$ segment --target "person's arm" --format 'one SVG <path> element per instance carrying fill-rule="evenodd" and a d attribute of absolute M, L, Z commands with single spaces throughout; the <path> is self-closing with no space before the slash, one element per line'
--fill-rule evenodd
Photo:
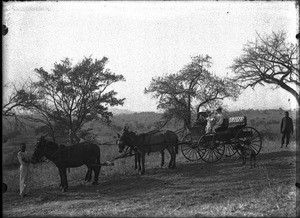
<path fill-rule="evenodd" d="M 22 156 L 19 152 L 17 155 L 17 156 L 19 163 L 22 164 L 23 160 L 22 161 Z"/>
<path fill-rule="evenodd" d="M 293 136 L 294 126 L 293 128 L 293 123 L 292 119 L 290 119 L 291 123 L 291 132 Z"/>
<path fill-rule="evenodd" d="M 23 156 L 20 152 L 18 155 L 18 159 L 20 163 L 20 164 L 25 163 L 31 163 L 31 161 L 26 159 L 24 156 L 24 154 Z"/>
<path fill-rule="evenodd" d="M 221 126 L 222 126 L 223 122 L 223 117 L 224 116 L 220 115 L 218 117 L 217 115 L 217 120 L 216 125 Z"/>
<path fill-rule="evenodd" d="M 280 126 L 280 133 L 282 133 L 283 120 L 282 118 Z"/>

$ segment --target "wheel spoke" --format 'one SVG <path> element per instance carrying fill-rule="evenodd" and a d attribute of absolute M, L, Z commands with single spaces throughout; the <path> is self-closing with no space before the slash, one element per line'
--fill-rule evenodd
<path fill-rule="evenodd" d="M 246 127 L 240 130 L 239 130 L 235 138 L 235 140 L 243 146 L 248 148 L 252 148 L 256 153 L 257 154 L 260 152 L 262 144 L 262 140 L 260 135 L 258 131 L 252 127 Z M 240 155 L 240 151 L 236 151 L 239 153 Z"/>
<path fill-rule="evenodd" d="M 190 149 L 186 152 L 187 155 L 191 153 L 192 153 L 192 151 L 194 150 Z"/>
<path fill-rule="evenodd" d="M 206 160 L 206 157 L 209 156 L 209 151 L 207 149 L 203 157 L 204 160 Z"/>

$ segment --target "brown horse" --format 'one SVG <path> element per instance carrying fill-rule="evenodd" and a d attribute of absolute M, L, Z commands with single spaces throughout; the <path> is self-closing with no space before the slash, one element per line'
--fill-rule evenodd
<path fill-rule="evenodd" d="M 92 184 L 94 185 L 98 184 L 98 178 L 101 167 L 100 162 L 100 151 L 99 146 L 90 142 L 81 142 L 72 146 L 59 145 L 51 141 L 46 140 L 44 135 L 38 139 L 31 161 L 34 164 L 41 162 L 42 157 L 45 157 L 54 163 L 58 168 L 61 180 L 59 187 L 64 192 L 68 189 L 68 184 L 66 170 L 68 168 L 72 168 L 79 167 L 85 164 L 88 168 L 88 171 L 85 177 L 85 181 L 88 182 L 92 179 L 92 171 L 94 171 L 94 180 Z"/>
<path fill-rule="evenodd" d="M 145 174 L 145 157 L 146 153 L 162 151 L 166 148 L 170 154 L 171 157 L 168 168 L 174 169 L 176 164 L 175 165 L 176 159 L 176 154 L 178 154 L 178 136 L 174 132 L 169 130 L 161 131 L 157 131 L 152 134 L 137 134 L 131 131 L 127 131 L 129 130 L 125 126 L 121 135 L 118 134 L 119 138 L 118 142 L 119 152 L 123 152 L 126 147 L 127 146 L 136 151 L 140 156 L 142 164 L 141 175 Z M 163 162 L 163 156 L 162 159 Z"/>

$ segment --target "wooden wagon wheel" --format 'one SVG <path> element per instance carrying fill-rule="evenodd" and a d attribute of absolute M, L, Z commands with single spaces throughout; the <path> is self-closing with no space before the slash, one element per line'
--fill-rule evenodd
<path fill-rule="evenodd" d="M 200 155 L 202 160 L 209 163 L 217 162 L 219 160 L 223 157 L 225 149 L 224 142 L 220 140 L 216 134 L 214 133 L 207 133 L 201 137 L 198 142 L 198 151 Z"/>
<path fill-rule="evenodd" d="M 191 161 L 195 161 L 201 159 L 200 155 L 198 151 L 198 146 L 196 141 L 192 140 L 191 135 L 192 134 L 187 134 L 187 135 L 183 137 L 181 144 L 181 149 L 183 156 L 187 159 Z"/>
<path fill-rule="evenodd" d="M 225 145 L 225 147 L 224 156 L 226 157 L 230 157 L 236 154 L 237 152 L 237 150 L 233 149 L 233 146 L 231 142 Z"/>
<path fill-rule="evenodd" d="M 260 152 L 262 145 L 262 139 L 260 134 L 255 128 L 251 127 L 244 127 L 237 132 L 235 139 L 235 143 L 238 143 L 245 147 L 250 148 L 251 148 L 255 151 L 256 155 Z M 237 152 L 241 155 L 240 151 Z"/>

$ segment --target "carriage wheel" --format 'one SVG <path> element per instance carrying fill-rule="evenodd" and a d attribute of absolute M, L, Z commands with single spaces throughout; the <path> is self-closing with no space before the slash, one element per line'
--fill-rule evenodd
<path fill-rule="evenodd" d="M 217 162 L 219 160 L 223 157 L 225 149 L 224 142 L 218 139 L 218 136 L 214 133 L 207 133 L 201 137 L 198 142 L 198 151 L 200 155 L 202 160 L 209 163 Z"/>
<path fill-rule="evenodd" d="M 184 136 L 182 140 L 181 146 L 181 150 L 183 155 L 187 160 L 194 161 L 201 159 L 200 155 L 198 151 L 198 147 L 197 142 L 192 140 L 191 135 L 192 134 L 187 134 L 189 135 Z"/>
<path fill-rule="evenodd" d="M 235 138 L 235 143 L 239 143 L 243 146 L 248 148 L 252 148 L 255 151 L 256 155 L 260 152 L 262 145 L 262 139 L 260 134 L 255 128 L 251 127 L 246 127 L 244 128 L 239 130 Z M 238 150 L 239 155 L 241 155 L 240 151 Z"/>
<path fill-rule="evenodd" d="M 234 150 L 232 144 L 226 144 L 225 147 L 224 156 L 226 157 L 230 157 L 236 154 L 237 152 L 237 150 Z"/>

